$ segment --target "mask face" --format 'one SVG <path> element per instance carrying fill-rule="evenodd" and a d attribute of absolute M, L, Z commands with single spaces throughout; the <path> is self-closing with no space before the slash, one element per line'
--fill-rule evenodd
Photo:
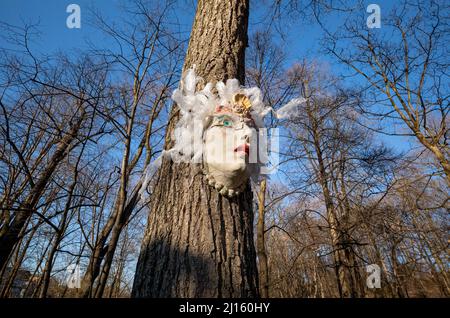
<path fill-rule="evenodd" d="M 222 194 L 230 197 L 238 194 L 246 185 L 247 180 L 249 176 L 249 162 L 250 150 L 252 146 L 250 142 L 255 139 L 254 137 L 256 133 L 253 121 L 249 118 L 244 117 L 230 112 L 221 112 L 213 115 L 209 126 L 206 130 L 204 136 L 204 158 L 207 176 L 210 185 L 214 186 Z"/>

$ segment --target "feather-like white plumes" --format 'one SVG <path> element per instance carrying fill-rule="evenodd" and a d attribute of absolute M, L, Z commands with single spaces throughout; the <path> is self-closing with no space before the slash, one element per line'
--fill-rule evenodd
<path fill-rule="evenodd" d="M 196 75 L 194 69 L 189 69 L 181 82 L 180 88 L 176 89 L 173 93 L 172 98 L 176 103 L 180 110 L 180 118 L 173 132 L 172 137 L 175 142 L 174 146 L 170 152 L 170 156 L 174 161 L 193 162 L 197 163 L 201 162 L 202 156 L 203 121 L 214 112 L 217 105 L 227 105 L 232 102 L 235 94 L 239 93 L 243 93 L 250 99 L 251 105 L 251 114 L 257 126 L 261 128 L 264 127 L 264 117 L 273 109 L 264 105 L 261 89 L 255 87 L 247 88 L 241 87 L 237 79 L 228 79 L 225 83 L 221 81 L 215 85 L 218 94 L 213 93 L 213 85 L 208 82 L 201 91 L 196 92 L 196 86 L 202 79 Z M 303 100 L 301 99 L 294 99 L 274 114 L 279 118 L 288 117 Z"/>
<path fill-rule="evenodd" d="M 262 97 L 262 93 L 260 89 L 256 87 L 248 88 L 243 90 L 245 95 L 247 95 L 250 100 L 252 107 L 250 112 L 254 120 L 256 125 L 261 128 L 264 127 L 264 117 L 273 109 L 264 105 Z"/>
<path fill-rule="evenodd" d="M 161 155 L 151 163 L 147 166 L 143 174 L 143 179 L 140 191 L 139 192 L 139 197 L 142 199 L 146 197 L 146 194 L 148 189 L 147 188 L 150 182 L 155 175 L 161 164 L 163 157 L 167 154 L 164 150 Z"/>
<path fill-rule="evenodd" d="M 195 67 L 190 69 L 186 72 L 186 75 L 182 81 L 181 85 L 183 90 L 185 91 L 188 96 L 194 94 L 195 92 L 197 83 L 201 80 L 201 77 L 197 77 L 195 74 Z"/>
<path fill-rule="evenodd" d="M 290 118 L 294 118 L 299 116 L 300 115 L 299 106 L 306 101 L 304 98 L 297 98 L 293 99 L 276 111 L 276 117 L 279 119 Z"/>
<path fill-rule="evenodd" d="M 218 102 L 217 98 L 212 92 L 212 84 L 208 83 L 201 91 L 196 92 L 197 83 L 202 80 L 200 77 L 196 76 L 194 69 L 189 69 L 186 73 L 179 88 L 174 91 L 171 98 L 176 102 L 180 110 L 180 116 L 172 135 L 175 144 L 170 153 L 172 159 L 176 162 L 201 162 L 202 150 L 202 146 L 203 120 L 214 111 L 215 106 Z"/>
<path fill-rule="evenodd" d="M 172 98 L 178 106 L 180 110 L 180 116 L 172 135 L 174 142 L 174 146 L 166 153 L 176 162 L 193 162 L 197 163 L 201 162 L 202 156 L 202 149 L 203 123 L 206 118 L 214 113 L 215 107 L 219 105 L 227 105 L 232 101 L 235 94 L 240 93 L 247 95 L 251 103 L 251 114 L 257 126 L 261 128 L 264 127 L 264 117 L 273 109 L 264 105 L 261 90 L 256 87 L 247 88 L 241 87 L 237 79 L 228 79 L 225 83 L 221 81 L 216 84 L 217 95 L 213 93 L 213 85 L 208 82 L 201 91 L 196 91 L 197 84 L 203 79 L 195 74 L 194 68 L 187 70 L 185 77 L 182 79 L 180 87 L 173 92 Z M 297 111 L 297 106 L 304 102 L 304 99 L 294 99 L 274 113 L 277 118 L 285 118 L 294 115 Z"/>
<path fill-rule="evenodd" d="M 254 120 L 256 125 L 260 128 L 264 127 L 264 118 L 271 110 L 277 118 L 295 117 L 299 115 L 299 105 L 306 101 L 302 98 L 297 98 L 292 100 L 275 112 L 272 108 L 264 105 L 261 89 L 255 87 L 247 88 L 241 87 L 237 79 L 229 79 L 225 82 L 218 82 L 216 85 L 217 95 L 213 93 L 213 84 L 208 82 L 201 91 L 196 92 L 197 84 L 203 79 L 195 75 L 195 67 L 188 70 L 181 81 L 180 88 L 175 89 L 172 95 L 172 99 L 178 106 L 180 110 L 180 116 L 171 137 L 174 141 L 174 146 L 170 149 L 164 152 L 152 163 L 148 165 L 142 177 L 142 187 L 140 193 L 140 197 L 145 196 L 145 192 L 149 184 L 159 167 L 164 156 L 168 156 L 175 162 L 182 162 L 201 163 L 203 154 L 203 124 L 206 118 L 214 113 L 216 106 L 229 104 L 233 99 L 234 95 L 238 93 L 243 93 L 250 99 L 251 105 L 251 115 Z M 255 172 L 251 177 L 256 180 L 259 174 L 259 168 L 255 167 Z M 258 146 L 262 146 L 261 141 Z M 267 147 L 267 144 L 263 144 L 263 146 Z"/>
<path fill-rule="evenodd" d="M 216 88 L 218 92 L 219 96 L 219 102 L 224 105 L 229 104 L 233 99 L 234 95 L 240 91 L 240 87 L 239 82 L 237 79 L 228 79 L 225 85 L 223 82 L 219 82 L 216 84 Z"/>

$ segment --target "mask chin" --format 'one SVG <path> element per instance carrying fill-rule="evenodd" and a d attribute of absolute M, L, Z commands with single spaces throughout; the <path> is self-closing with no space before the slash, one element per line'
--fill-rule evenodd
<path fill-rule="evenodd" d="M 234 173 L 230 173 L 230 171 L 224 172 L 216 169 L 206 164 L 205 173 L 209 185 L 217 189 L 221 195 L 228 197 L 232 197 L 237 195 L 241 193 L 245 189 L 248 178 L 246 170 Z"/>

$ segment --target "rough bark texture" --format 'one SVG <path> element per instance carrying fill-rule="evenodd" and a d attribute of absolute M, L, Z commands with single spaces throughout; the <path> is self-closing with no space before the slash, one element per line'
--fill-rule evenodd
<path fill-rule="evenodd" d="M 260 288 L 261 297 L 265 298 L 269 298 L 269 280 L 268 261 L 265 244 L 265 207 L 266 185 L 266 179 L 263 179 L 260 184 L 260 188 L 258 196 L 258 210 L 257 233 L 257 251 L 259 268 Z"/>
<path fill-rule="evenodd" d="M 252 191 L 249 184 L 243 194 L 231 199 L 225 198 L 207 184 L 200 165 L 177 164 L 165 159 L 162 164 L 153 194 L 147 229 L 143 242 L 136 272 L 132 295 L 136 297 L 253 297 L 258 296 L 258 280 L 253 233 Z M 196 64 L 196 73 L 204 78 L 205 82 L 214 82 L 231 78 L 237 78 L 243 83 L 244 78 L 245 48 L 247 44 L 248 0 L 211 0 L 205 1 L 199 0 L 184 67 L 184 71 Z M 175 106 L 168 126 L 166 140 L 166 149 L 173 145 L 170 136 L 177 119 L 177 111 Z"/>

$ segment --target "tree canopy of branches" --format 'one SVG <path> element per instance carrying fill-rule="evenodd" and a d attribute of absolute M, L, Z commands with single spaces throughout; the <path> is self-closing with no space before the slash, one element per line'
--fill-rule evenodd
<path fill-rule="evenodd" d="M 0 21 L 0 143 L 0 297 L 78 297 L 93 298 L 197 296 L 224 297 L 256 296 L 269 297 L 450 297 L 448 250 L 450 163 L 448 116 L 449 106 L 448 3 L 432 0 L 405 0 L 393 5 L 390 13 L 383 11 L 380 30 L 366 28 L 367 11 L 360 1 L 198 1 L 190 38 L 180 30 L 178 14 L 185 2 L 133 0 L 123 2 L 121 21 L 112 21 L 97 10 L 91 10 L 89 24 L 102 32 L 106 43 L 87 43 L 87 48 L 71 53 L 39 52 L 33 44 L 38 37 L 40 25 L 12 25 Z M 173 163 L 166 157 L 152 180 L 142 178 L 161 152 L 172 144 L 172 130 L 178 119 L 178 107 L 169 99 L 183 72 L 193 65 L 206 82 L 238 78 L 244 85 L 261 87 L 265 104 L 275 110 L 298 96 L 305 100 L 287 119 L 268 114 L 265 125 L 280 132 L 277 173 L 250 184 L 239 197 L 229 201 L 203 182 L 201 166 Z M 288 30 L 295 21 L 319 27 L 322 38 L 319 55 L 311 58 L 290 48 Z M 376 265 L 381 271 L 381 288 L 370 288 L 368 267 Z M 69 268 L 79 268 L 79 287 L 68 283 Z M 325 18 L 338 13 L 342 25 L 332 30 Z M 264 22 L 251 20 L 254 13 Z"/>

